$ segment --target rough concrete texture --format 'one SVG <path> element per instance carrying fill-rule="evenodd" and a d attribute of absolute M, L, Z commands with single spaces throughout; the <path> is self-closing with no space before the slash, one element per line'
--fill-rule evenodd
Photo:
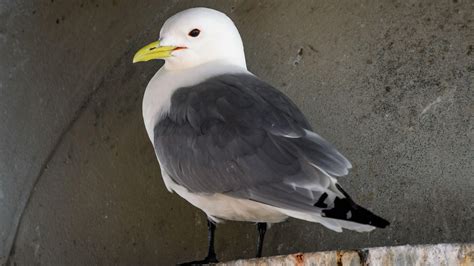
<path fill-rule="evenodd" d="M 206 223 L 202 213 L 177 196 L 166 191 L 159 175 L 159 168 L 142 124 L 141 101 L 144 87 L 162 63 L 154 62 L 132 65 L 131 58 L 135 50 L 158 37 L 159 28 L 167 17 L 187 7 L 206 6 L 225 11 L 236 22 L 244 41 L 250 70 L 285 92 L 298 104 L 320 134 L 333 142 L 356 166 L 349 176 L 339 179 L 343 186 L 358 202 L 391 221 L 392 227 L 367 234 L 348 232 L 340 234 L 328 230 L 319 225 L 292 219 L 272 227 L 266 238 L 264 255 L 271 255 L 404 244 L 421 244 L 447 242 L 472 242 L 474 238 L 473 82 L 474 74 L 474 3 L 468 0 L 436 1 L 320 1 L 293 1 L 64 1 L 4 1 L 0 2 L 0 260 L 21 265 L 168 264 L 200 258 L 205 254 Z M 254 256 L 255 228 L 252 224 L 229 222 L 217 227 L 217 253 L 222 261 Z"/>
<path fill-rule="evenodd" d="M 354 266 L 379 265 L 426 265 L 435 266 L 439 265 L 460 266 L 469 266 L 474 264 L 474 244 L 439 244 L 437 245 L 431 245 L 384 247 L 342 251 L 333 251 L 309 253 L 304 254 L 302 253 L 264 258 L 256 259 L 231 261 L 226 263 L 220 263 L 217 265 L 238 266 L 264 266 L 268 265 L 299 266 L 319 266 L 323 265 Z"/>

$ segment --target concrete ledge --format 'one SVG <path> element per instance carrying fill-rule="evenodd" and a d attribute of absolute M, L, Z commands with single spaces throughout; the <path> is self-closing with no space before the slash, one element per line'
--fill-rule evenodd
<path fill-rule="evenodd" d="M 333 251 L 309 253 L 300 253 L 288 255 L 246 260 L 239 260 L 218 264 L 221 265 L 230 265 L 234 266 L 249 265 L 261 266 L 266 265 L 336 265 L 340 266 L 373 265 L 454 265 L 470 266 L 474 264 L 474 243 L 466 243 L 464 244 L 445 244 L 429 245 L 384 247 L 342 251 Z"/>

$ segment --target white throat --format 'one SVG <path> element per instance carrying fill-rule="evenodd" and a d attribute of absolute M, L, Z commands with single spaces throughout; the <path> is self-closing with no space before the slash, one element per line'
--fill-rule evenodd
<path fill-rule="evenodd" d="M 209 78 L 224 74 L 237 74 L 242 73 L 251 74 L 247 69 L 244 61 L 243 65 L 232 63 L 225 61 L 214 61 L 194 67 L 178 70 L 170 70 L 163 66 L 154 76 L 147 85 L 143 100 L 142 109 L 145 126 L 149 137 L 152 143 L 154 142 L 154 135 L 153 131 L 156 123 L 170 111 L 171 101 L 171 96 L 178 88 L 190 86 L 197 84 Z"/>
<path fill-rule="evenodd" d="M 229 64 L 237 65 L 246 68 L 246 63 L 244 50 L 239 36 L 239 39 L 234 43 L 228 45 L 224 47 L 217 46 L 209 48 L 208 53 L 203 52 L 198 54 L 191 51 L 184 50 L 180 50 L 173 53 L 174 56 L 165 59 L 164 69 L 170 71 L 180 71 L 185 70 L 191 68 L 199 68 L 205 65 L 211 64 L 217 62 L 226 62 Z"/>

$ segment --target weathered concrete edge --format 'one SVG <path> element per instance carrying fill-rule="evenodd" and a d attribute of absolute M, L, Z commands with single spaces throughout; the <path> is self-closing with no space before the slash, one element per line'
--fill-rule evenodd
<path fill-rule="evenodd" d="M 402 264 L 415 265 L 474 265 L 474 243 L 458 243 L 454 244 L 419 245 L 413 246 L 409 245 L 388 247 L 382 247 L 353 250 L 335 251 L 331 251 L 308 253 L 301 253 L 255 259 L 241 260 L 232 261 L 218 264 L 219 265 L 239 266 L 244 265 L 260 266 L 267 265 L 336 265 L 340 266 L 349 265 L 398 265 Z"/>

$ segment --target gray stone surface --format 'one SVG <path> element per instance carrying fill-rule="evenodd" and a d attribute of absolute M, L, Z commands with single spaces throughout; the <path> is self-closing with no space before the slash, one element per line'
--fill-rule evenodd
<path fill-rule="evenodd" d="M 393 222 L 389 229 L 362 234 L 352 232 L 334 233 L 318 225 L 292 219 L 272 227 L 268 234 L 264 249 L 265 255 L 403 244 L 419 244 L 446 242 L 472 242 L 474 238 L 473 82 L 474 76 L 474 4 L 470 1 L 314 1 L 144 1 L 50 1 L 32 3 L 25 1 L 1 1 L 0 9 L 0 261 L 21 265 L 154 264 L 170 264 L 203 256 L 205 252 L 206 225 L 202 213 L 177 196 L 166 191 L 159 175 L 159 168 L 142 124 L 141 111 L 142 94 L 148 81 L 161 64 L 154 62 L 132 65 L 130 61 L 136 49 L 156 38 L 162 23 L 169 16 L 187 7 L 208 6 L 224 11 L 234 19 L 244 40 L 249 68 L 259 76 L 287 93 L 302 109 L 319 133 L 336 144 L 355 166 L 350 176 L 339 180 L 356 201 Z M 222 260 L 253 257 L 256 230 L 252 224 L 229 222 L 217 228 L 217 253 Z"/>

